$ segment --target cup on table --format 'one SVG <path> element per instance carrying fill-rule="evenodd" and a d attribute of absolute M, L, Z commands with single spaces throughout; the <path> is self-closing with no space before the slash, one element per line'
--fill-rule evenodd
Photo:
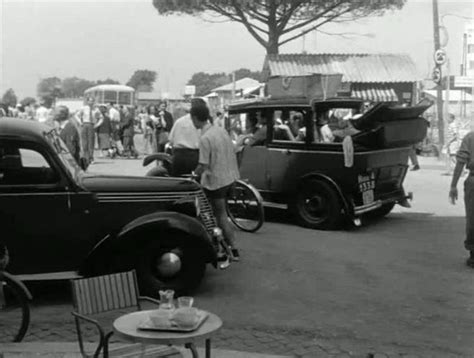
<path fill-rule="evenodd" d="M 194 298 L 189 296 L 182 296 L 178 298 L 178 307 L 181 308 L 189 308 L 193 306 Z"/>

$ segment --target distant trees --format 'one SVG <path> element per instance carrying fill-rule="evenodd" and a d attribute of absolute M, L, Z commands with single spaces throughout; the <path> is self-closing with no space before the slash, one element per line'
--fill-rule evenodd
<path fill-rule="evenodd" d="M 202 96 L 207 94 L 211 92 L 211 90 L 217 87 L 224 85 L 230 81 L 229 77 L 225 72 L 219 73 L 215 73 L 211 74 L 203 72 L 199 72 L 194 74 L 188 82 L 188 85 L 193 85 L 196 87 L 196 91 L 195 96 Z"/>
<path fill-rule="evenodd" d="M 127 83 L 128 86 L 132 87 L 136 90 L 142 92 L 151 92 L 153 89 L 153 85 L 157 78 L 157 74 L 155 71 L 145 70 L 136 70 Z"/>
<path fill-rule="evenodd" d="M 196 96 L 203 96 L 210 93 L 214 89 L 223 85 L 230 83 L 232 80 L 232 73 L 227 74 L 223 72 L 215 73 L 211 74 L 203 72 L 198 72 L 193 75 L 187 84 L 196 86 Z M 241 68 L 235 71 L 235 79 L 237 80 L 248 77 L 260 81 L 261 79 L 261 71 L 252 71 L 245 68 Z"/>
<path fill-rule="evenodd" d="M 7 90 L 2 97 L 1 102 L 2 103 L 7 106 L 15 107 L 18 101 L 18 99 L 13 89 L 11 88 Z"/>
<path fill-rule="evenodd" d="M 56 99 L 63 96 L 62 87 L 62 82 L 60 78 L 56 77 L 49 77 L 47 78 L 41 79 L 37 86 L 37 92 L 38 96 L 44 103 L 48 108 L 54 103 Z"/>
<path fill-rule="evenodd" d="M 83 96 L 85 90 L 96 85 L 107 84 L 120 84 L 120 82 L 116 80 L 108 78 L 103 80 L 92 81 L 74 76 L 62 79 L 55 77 L 50 77 L 41 79 L 37 86 L 37 96 L 49 106 L 58 98 L 79 98 Z"/>
<path fill-rule="evenodd" d="M 28 106 L 28 105 L 36 103 L 36 99 L 32 97 L 26 97 L 20 101 L 20 104 L 23 106 Z"/>
<path fill-rule="evenodd" d="M 75 77 L 70 77 L 62 80 L 61 86 L 62 90 L 62 96 L 65 98 L 77 98 L 82 97 L 85 90 L 97 84 L 93 81 L 92 81 Z"/>

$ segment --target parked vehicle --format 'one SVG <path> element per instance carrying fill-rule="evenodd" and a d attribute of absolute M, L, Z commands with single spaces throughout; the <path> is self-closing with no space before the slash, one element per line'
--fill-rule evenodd
<path fill-rule="evenodd" d="M 16 119 L 1 119 L 0 124 L 0 226 L 2 230 L 2 240 L 8 248 L 11 256 L 10 272 L 14 274 L 69 273 L 89 276 L 136 269 L 142 294 L 157 296 L 159 288 L 169 288 L 181 292 L 190 291 L 198 286 L 204 274 L 207 263 L 217 265 L 214 241 L 221 232 L 200 186 L 193 181 L 181 178 L 162 178 L 107 175 L 85 173 L 78 165 L 54 130 L 35 122 Z"/>
<path fill-rule="evenodd" d="M 260 192 L 266 205 L 289 208 L 301 225 L 316 229 L 337 229 L 346 217 L 359 224 L 362 215 L 381 216 L 388 214 L 396 203 L 407 207 L 411 194 L 405 194 L 403 183 L 407 170 L 408 155 L 410 146 L 423 140 L 426 134 L 426 121 L 419 116 L 431 105 L 423 104 L 412 107 L 396 107 L 380 103 L 365 111 L 363 101 L 356 99 L 344 98 L 310 101 L 304 98 L 287 98 L 275 99 L 268 98 L 239 102 L 229 105 L 229 115 L 243 115 L 247 124 L 255 123 L 255 117 L 259 117 L 266 128 L 266 139 L 260 143 L 255 142 L 244 146 L 239 161 L 241 178 L 249 180 Z M 323 124 L 327 124 L 335 138 L 333 142 L 321 142 Z M 352 144 L 343 145 L 342 140 L 350 136 Z M 352 164 L 345 166 L 345 156 Z"/>

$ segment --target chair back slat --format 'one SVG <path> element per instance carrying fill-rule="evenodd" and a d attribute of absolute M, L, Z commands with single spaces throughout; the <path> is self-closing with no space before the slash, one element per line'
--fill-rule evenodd
<path fill-rule="evenodd" d="M 136 289 L 136 275 L 134 271 L 131 271 L 127 273 L 128 285 L 128 291 L 130 295 L 130 303 L 133 307 L 134 306 L 138 305 L 138 297 L 139 295 Z"/>
<path fill-rule="evenodd" d="M 138 306 L 138 295 L 136 279 L 136 273 L 133 271 L 119 273 L 89 278 L 77 279 L 72 281 L 73 300 L 75 308 L 77 312 L 85 315 Z"/>

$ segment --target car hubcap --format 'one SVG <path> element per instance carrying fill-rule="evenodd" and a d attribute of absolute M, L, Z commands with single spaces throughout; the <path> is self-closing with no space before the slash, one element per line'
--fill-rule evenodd
<path fill-rule="evenodd" d="M 313 217 L 318 218 L 324 218 L 325 216 L 325 207 L 326 207 L 324 198 L 318 195 L 310 195 L 305 199 L 304 203 L 305 207 L 307 213 Z"/>
<path fill-rule="evenodd" d="M 163 254 L 157 258 L 156 267 L 157 272 L 160 277 L 166 278 L 170 278 L 176 275 L 180 272 L 182 267 L 182 263 L 181 258 L 177 250 L 172 250 L 174 251 L 167 252 Z"/>

